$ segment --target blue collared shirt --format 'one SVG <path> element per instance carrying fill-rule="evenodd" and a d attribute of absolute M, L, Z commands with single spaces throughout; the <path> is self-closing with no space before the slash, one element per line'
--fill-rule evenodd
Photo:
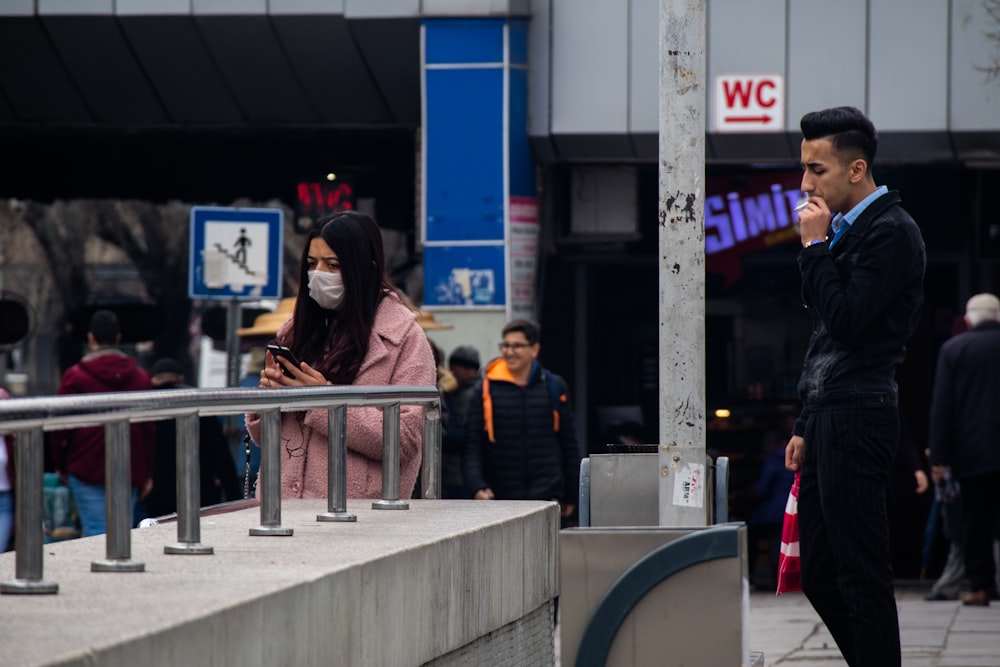
<path fill-rule="evenodd" d="M 874 201 L 888 192 L 888 187 L 884 185 L 879 187 L 850 210 L 847 214 L 837 213 L 831 222 L 831 228 L 834 233 L 834 236 L 829 245 L 831 249 L 834 245 L 867 207 Z"/>

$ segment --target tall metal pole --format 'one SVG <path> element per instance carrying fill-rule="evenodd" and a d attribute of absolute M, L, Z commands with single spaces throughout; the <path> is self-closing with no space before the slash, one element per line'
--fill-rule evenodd
<path fill-rule="evenodd" d="M 241 303 L 234 297 L 228 304 L 226 316 L 226 387 L 240 387 L 240 341 L 237 331 L 241 322 Z"/>
<path fill-rule="evenodd" d="M 704 195 L 706 0 L 660 0 L 659 35 L 659 308 L 659 526 L 706 526 L 709 509 L 706 504 L 705 387 L 704 351 L 705 329 Z"/>

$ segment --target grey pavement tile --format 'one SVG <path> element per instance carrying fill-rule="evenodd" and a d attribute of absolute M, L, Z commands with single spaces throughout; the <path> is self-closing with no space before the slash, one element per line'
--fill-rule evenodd
<path fill-rule="evenodd" d="M 936 667 L 1000 667 L 1000 656 L 995 655 L 989 656 L 954 656 L 946 655 L 939 658 Z"/>
<path fill-rule="evenodd" d="M 996 655 L 1000 655 L 998 644 L 1000 644 L 1000 625 L 996 625 L 991 631 L 968 632 L 953 630 L 949 633 L 945 649 L 950 653 L 954 651 L 976 651 Z"/>
<path fill-rule="evenodd" d="M 939 665 L 937 656 L 911 656 L 904 653 L 902 663 L 904 667 L 936 667 Z"/>
<path fill-rule="evenodd" d="M 933 658 L 941 654 L 941 649 L 937 647 L 919 647 L 915 648 L 909 647 L 903 647 L 902 652 L 904 663 L 911 659 L 924 658 Z"/>
<path fill-rule="evenodd" d="M 811 650 L 818 650 L 831 649 L 836 650 L 836 643 L 825 626 L 821 626 L 816 633 L 805 640 L 803 644 L 804 648 Z"/>
<path fill-rule="evenodd" d="M 969 632 L 1000 632 L 1000 609 L 998 613 L 988 616 L 975 617 L 969 616 L 959 616 L 956 620 L 952 627 L 952 631 Z"/>
<path fill-rule="evenodd" d="M 901 624 L 926 625 L 924 624 L 937 625 L 949 623 L 956 618 L 958 611 L 957 603 L 952 603 L 946 606 L 942 606 L 938 603 L 904 603 L 897 606 Z"/>
<path fill-rule="evenodd" d="M 902 647 L 907 648 L 933 647 L 938 650 L 945 646 L 948 635 L 948 630 L 947 626 L 930 627 L 916 627 L 901 623 L 900 632 L 900 639 Z"/>
<path fill-rule="evenodd" d="M 791 654 L 789 658 L 796 659 L 801 659 L 805 658 L 822 660 L 834 658 L 842 658 L 840 651 L 834 646 L 814 648 L 808 648 L 797 651 Z"/>

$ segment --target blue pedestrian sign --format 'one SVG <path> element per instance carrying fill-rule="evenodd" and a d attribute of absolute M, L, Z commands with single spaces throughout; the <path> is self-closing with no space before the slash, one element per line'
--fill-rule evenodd
<path fill-rule="evenodd" d="M 206 207 L 195 206 L 190 211 L 190 252 L 189 297 L 193 299 L 280 299 L 282 261 L 283 209 Z"/>

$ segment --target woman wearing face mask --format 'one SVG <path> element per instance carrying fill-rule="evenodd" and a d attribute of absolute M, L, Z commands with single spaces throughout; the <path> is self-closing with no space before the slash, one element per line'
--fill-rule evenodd
<path fill-rule="evenodd" d="M 277 343 L 289 347 L 300 361 L 299 367 L 267 352 L 260 387 L 326 385 L 389 385 L 434 386 L 435 368 L 430 346 L 412 311 L 398 297 L 386 273 L 381 232 L 372 218 L 355 212 L 341 212 L 319 220 L 307 238 L 300 265 L 299 289 L 293 313 L 276 334 Z M 281 496 L 294 498 L 323 498 L 328 492 L 327 410 L 281 413 Z M 382 494 L 382 410 L 354 407 L 347 410 L 347 495 L 351 498 L 380 498 Z M 424 414 L 421 406 L 402 405 L 400 412 L 400 498 L 411 497 L 420 465 Z M 253 413 L 247 417 L 248 433 L 260 445 L 260 417 Z"/>

